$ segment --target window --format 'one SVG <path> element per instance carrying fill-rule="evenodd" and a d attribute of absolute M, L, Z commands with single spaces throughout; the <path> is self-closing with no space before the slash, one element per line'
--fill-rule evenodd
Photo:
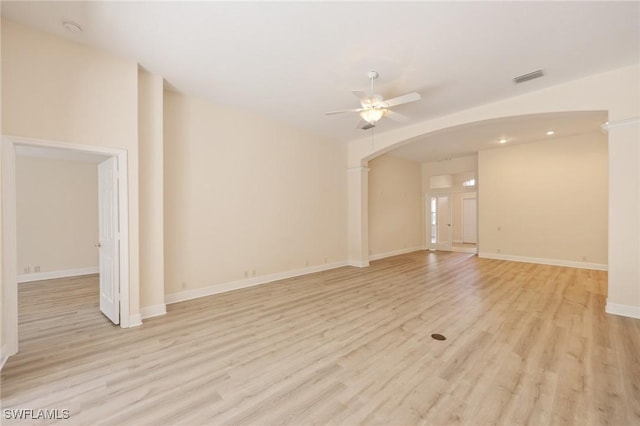
<path fill-rule="evenodd" d="M 431 200 L 431 236 L 430 234 L 431 239 L 431 243 L 434 244 L 437 242 L 436 232 L 437 228 L 437 198 L 432 196 Z"/>

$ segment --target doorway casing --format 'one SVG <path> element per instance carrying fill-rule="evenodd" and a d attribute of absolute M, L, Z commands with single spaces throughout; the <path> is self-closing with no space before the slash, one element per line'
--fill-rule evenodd
<path fill-rule="evenodd" d="M 127 159 L 127 150 L 93 146 L 2 135 L 2 242 L 3 246 L 2 255 L 2 280 L 3 284 L 2 311 L 2 325 L 4 333 L 4 341 L 1 350 L 2 362 L 9 356 L 18 352 L 18 306 L 17 271 L 16 174 L 16 146 L 26 146 L 69 150 L 79 153 L 97 154 L 115 158 L 118 165 L 119 174 L 118 186 L 120 242 L 119 259 L 120 263 L 119 284 L 120 326 L 125 329 L 136 324 L 130 316 L 129 247 L 128 186 Z"/>

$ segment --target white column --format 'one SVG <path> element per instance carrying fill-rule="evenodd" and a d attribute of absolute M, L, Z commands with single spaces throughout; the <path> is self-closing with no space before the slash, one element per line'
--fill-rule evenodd
<path fill-rule="evenodd" d="M 349 219 L 348 223 L 349 227 L 349 237 L 348 244 L 349 264 L 353 266 L 362 267 L 369 266 L 368 241 L 368 177 L 369 167 L 352 167 L 348 171 L 348 186 L 349 196 L 348 211 Z"/>
<path fill-rule="evenodd" d="M 140 68 L 139 73 L 139 199 L 140 225 L 140 304 L 142 318 L 166 313 L 164 298 L 164 221 L 163 214 L 164 208 L 163 161 L 163 80 L 161 76 L 151 74 Z"/>
<path fill-rule="evenodd" d="M 608 294 L 606 312 L 640 319 L 640 119 L 635 118 L 606 124 L 602 127 L 609 132 L 609 197 Z"/>
<path fill-rule="evenodd" d="M 0 316 L 0 368 L 10 355 L 14 355 L 18 350 L 18 306 L 17 283 L 17 245 L 15 175 L 15 153 L 14 144 L 7 137 L 2 137 L 0 151 L 1 176 L 0 187 L 1 209 L 2 207 L 0 240 L 2 247 L 2 256 L 0 260 L 0 271 L 1 275 L 0 282 L 1 303 Z"/>

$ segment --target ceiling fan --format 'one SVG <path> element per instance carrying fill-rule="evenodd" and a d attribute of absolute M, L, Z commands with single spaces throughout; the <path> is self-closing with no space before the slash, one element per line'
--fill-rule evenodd
<path fill-rule="evenodd" d="M 360 91 L 351 92 L 360 99 L 361 108 L 328 112 L 324 114 L 329 115 L 350 112 L 358 112 L 361 118 L 357 127 L 361 128 L 365 130 L 375 127 L 375 125 L 381 118 L 386 117 L 396 121 L 403 122 L 408 121 L 408 117 L 390 110 L 390 108 L 399 105 L 420 100 L 421 96 L 418 92 L 413 92 L 386 100 L 380 95 L 374 93 L 374 80 L 380 75 L 375 71 L 370 71 L 366 74 L 370 80 L 370 92 L 368 95 L 364 92 Z"/>

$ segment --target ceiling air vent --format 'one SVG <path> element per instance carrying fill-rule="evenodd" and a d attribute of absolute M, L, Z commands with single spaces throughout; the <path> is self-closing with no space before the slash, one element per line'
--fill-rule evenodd
<path fill-rule="evenodd" d="M 519 84 L 528 81 L 544 76 L 544 74 L 543 70 L 537 70 L 526 74 L 515 77 L 513 80 L 515 84 Z"/>

